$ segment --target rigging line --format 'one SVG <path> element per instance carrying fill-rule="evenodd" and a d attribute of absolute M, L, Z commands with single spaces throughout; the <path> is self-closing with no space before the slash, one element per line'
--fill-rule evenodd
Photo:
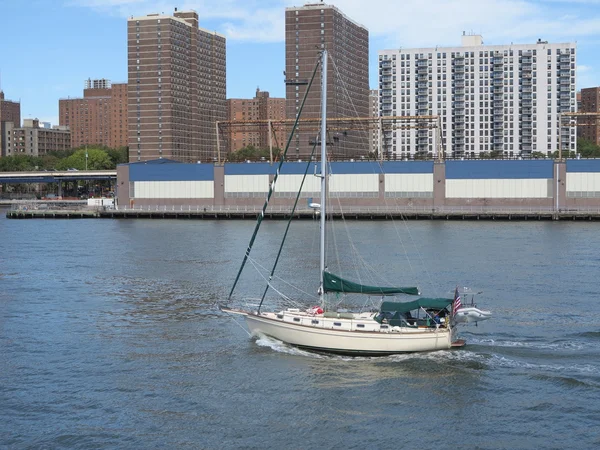
<path fill-rule="evenodd" d="M 358 280 L 362 285 L 362 279 L 360 271 L 360 267 L 367 269 L 375 275 L 379 272 L 369 264 L 367 262 L 361 255 L 352 238 L 352 235 L 349 229 L 347 221 L 345 217 L 344 210 L 339 197 L 337 197 L 338 206 L 340 211 L 345 230 L 353 257 L 354 267 Z M 339 261 L 339 254 L 338 256 L 338 264 L 341 270 L 341 265 Z M 341 271 L 340 276 L 344 277 L 343 271 Z M 369 278 L 373 280 L 377 279 L 371 276 Z M 380 276 L 380 280 L 381 279 L 387 282 L 384 278 Z M 337 253 L 337 244 L 335 249 Z M 336 235 L 334 233 L 334 241 Z M 359 264 L 361 265 L 359 268 Z"/>
<path fill-rule="evenodd" d="M 312 163 L 316 147 L 317 147 L 317 142 L 316 140 L 313 146 L 312 151 L 309 157 L 303 177 L 289 218 L 286 227 L 279 249 L 278 253 L 272 268 L 267 285 L 262 295 L 260 303 L 258 307 L 259 312 L 270 285 L 270 281 L 271 281 L 274 274 L 282 252 L 289 229 L 293 219 L 294 214 L 296 210 L 309 169 Z"/>
<path fill-rule="evenodd" d="M 437 288 L 433 282 L 432 276 L 424 262 L 422 256 L 411 232 L 404 214 L 400 213 L 401 218 L 406 231 L 408 234 L 411 242 L 419 258 L 422 267 L 427 276 L 427 280 L 436 295 L 438 295 L 438 291 Z M 405 257 L 408 263 L 413 276 L 416 277 L 416 272 L 408 255 L 408 251 L 400 234 L 395 220 L 393 214 L 389 214 L 395 231 L 404 251 Z M 382 161 L 376 161 L 380 168 L 381 172 L 385 174 Z M 386 207 L 389 207 L 388 199 L 384 196 L 384 202 Z M 398 208 L 398 199 L 395 199 L 394 205 Z"/>
<path fill-rule="evenodd" d="M 227 314 L 231 320 L 235 322 L 243 331 L 247 333 L 250 338 L 252 335 L 249 331 L 234 318 L 234 314 L 228 313 Z"/>
<path fill-rule="evenodd" d="M 321 64 L 320 57 L 316 63 L 313 73 L 303 98 L 302 102 L 291 131 L 288 140 L 285 150 L 281 156 L 280 161 L 273 179 L 272 183 L 269 184 L 269 191 L 262 209 L 257 218 L 257 222 L 252 236 L 235 280 L 228 297 L 228 301 L 232 296 L 248 258 L 265 214 L 268 205 L 275 188 L 276 182 L 286 157 L 289 148 L 293 138 L 294 132 L 299 122 L 301 113 L 303 109 L 318 69 Z"/>
<path fill-rule="evenodd" d="M 291 302 L 293 302 L 293 300 L 289 297 L 284 294 L 275 288 L 276 287 L 271 286 L 274 291 L 278 294 L 285 300 Z M 268 283 L 268 281 L 266 277 L 256 268 L 255 263 L 254 261 L 250 259 L 250 264 L 254 266 L 257 271 L 266 282 Z"/>
<path fill-rule="evenodd" d="M 310 297 L 317 298 L 314 294 L 309 293 L 294 285 L 288 282 L 284 279 L 274 274 L 274 278 L 278 280 L 301 293 Z M 264 272 L 268 272 L 268 269 L 260 264 L 259 262 L 254 259 L 249 257 L 249 260 L 253 262 L 253 265 L 259 274 L 267 281 L 265 277 L 262 274 L 257 268 L 257 266 L 263 270 Z"/>
<path fill-rule="evenodd" d="M 340 73 L 333 57 L 331 54 L 330 58 L 332 62 L 339 81 L 354 111 L 356 117 L 360 117 L 358 113 L 357 109 L 353 101 L 352 97 L 349 93 L 345 83 Z M 368 143 L 369 134 L 369 130 L 364 130 L 359 128 L 358 131 L 360 132 L 364 132 L 366 138 Z"/>

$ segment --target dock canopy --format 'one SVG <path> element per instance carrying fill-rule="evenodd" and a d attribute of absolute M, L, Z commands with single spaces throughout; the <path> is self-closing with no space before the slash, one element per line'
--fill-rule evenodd
<path fill-rule="evenodd" d="M 408 302 L 397 302 L 383 301 L 380 310 L 382 312 L 399 312 L 403 313 L 415 310 L 420 308 L 441 310 L 453 303 L 453 299 L 437 298 L 420 298 L 416 300 Z"/>
<path fill-rule="evenodd" d="M 419 295 L 419 291 L 417 287 L 386 287 L 363 285 L 344 279 L 331 273 L 325 271 L 323 274 L 324 292 L 333 292 L 354 293 L 374 295 L 393 295 L 400 294 Z"/>

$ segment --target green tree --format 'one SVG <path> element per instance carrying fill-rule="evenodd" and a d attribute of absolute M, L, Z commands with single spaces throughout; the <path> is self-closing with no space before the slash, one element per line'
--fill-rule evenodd
<path fill-rule="evenodd" d="M 600 146 L 597 145 L 592 141 L 581 137 L 577 139 L 577 151 L 582 157 L 587 158 L 595 158 L 600 157 Z"/>
<path fill-rule="evenodd" d="M 115 167 L 111 159 L 106 152 L 106 151 L 95 148 L 90 148 L 86 149 L 80 149 L 68 157 L 59 161 L 57 169 L 62 170 L 67 170 L 73 168 L 79 170 L 91 170 L 109 170 Z M 86 151 L 88 156 L 86 165 Z"/>

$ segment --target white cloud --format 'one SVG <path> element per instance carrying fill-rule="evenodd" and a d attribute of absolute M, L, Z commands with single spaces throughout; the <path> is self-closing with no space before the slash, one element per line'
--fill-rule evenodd
<path fill-rule="evenodd" d="M 380 0 L 335 0 L 334 4 L 347 15 L 369 28 L 371 37 L 377 39 L 388 48 L 458 45 L 461 31 L 481 33 L 488 44 L 536 42 L 537 38 L 557 42 L 571 41 L 600 34 L 600 10 L 594 7 L 600 0 L 591 0 L 539 2 L 531 0 L 408 0 L 401 1 Z M 232 41 L 265 42 L 282 42 L 284 38 L 284 7 L 302 4 L 302 0 L 78 0 L 69 0 L 70 5 L 92 8 L 103 12 L 122 16 L 141 15 L 154 12 L 171 13 L 177 5 L 182 10 L 192 9 L 198 12 L 201 25 L 223 33 Z"/>

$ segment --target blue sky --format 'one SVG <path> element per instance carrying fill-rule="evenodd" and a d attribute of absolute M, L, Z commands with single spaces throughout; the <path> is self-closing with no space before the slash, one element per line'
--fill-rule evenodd
<path fill-rule="evenodd" d="M 127 82 L 126 49 L 126 17 L 157 12 L 171 14 L 175 6 L 182 10 L 193 9 L 199 13 L 201 27 L 227 35 L 227 98 L 252 97 L 257 87 L 270 92 L 272 96 L 284 97 L 284 11 L 286 6 L 300 6 L 307 2 L 296 0 L 31 0 L 0 0 L 0 56 L 1 86 L 8 99 L 21 101 L 22 118 L 35 117 L 58 124 L 58 98 L 80 97 L 86 78 L 107 78 L 115 82 Z M 427 0 L 339 0 L 332 3 L 358 22 L 366 26 L 370 33 L 370 76 L 372 88 L 377 84 L 377 51 L 381 49 L 459 45 L 462 31 L 483 34 L 485 44 L 533 43 L 539 38 L 553 42 L 578 42 L 578 88 L 600 86 L 600 0 Z"/>

